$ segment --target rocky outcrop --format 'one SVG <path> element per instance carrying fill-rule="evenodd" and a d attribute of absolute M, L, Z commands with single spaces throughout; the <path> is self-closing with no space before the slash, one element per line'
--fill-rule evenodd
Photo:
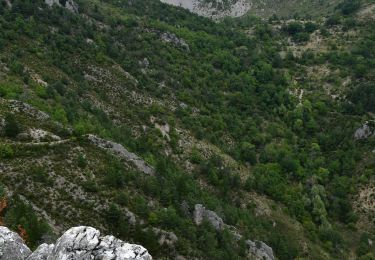
<path fill-rule="evenodd" d="M 153 175 L 155 170 L 151 167 L 147 165 L 147 163 L 135 154 L 130 152 L 124 147 L 120 144 L 99 138 L 99 137 L 90 134 L 86 137 L 90 142 L 100 148 L 104 149 L 113 154 L 121 159 L 128 160 L 126 161 L 131 161 L 139 170 L 148 175 Z"/>
<path fill-rule="evenodd" d="M 367 121 L 359 128 L 355 131 L 354 136 L 355 139 L 358 140 L 370 138 L 370 137 L 375 136 L 375 127 L 373 126 L 374 122 L 369 122 Z"/>
<path fill-rule="evenodd" d="M 189 51 L 190 50 L 189 46 L 185 41 L 184 39 L 178 38 L 175 34 L 167 32 L 163 32 L 160 37 L 162 41 L 173 44 L 174 45 L 178 47 L 180 47 L 184 49 Z"/>
<path fill-rule="evenodd" d="M 268 246 L 268 245 L 261 241 L 256 241 L 254 242 L 250 240 L 246 240 L 245 242 L 248 247 L 250 260 L 251 259 L 260 260 L 273 260 L 275 259 L 272 248 Z"/>
<path fill-rule="evenodd" d="M 231 1 L 230 5 L 226 5 L 222 0 L 213 1 L 193 0 L 161 0 L 161 2 L 180 7 L 187 9 L 196 14 L 214 19 L 222 18 L 227 16 L 236 17 L 242 16 L 248 12 L 252 7 L 252 1 L 246 0 L 241 0 Z"/>
<path fill-rule="evenodd" d="M 19 236 L 5 227 L 0 227 L 0 259 L 9 260 L 46 260 L 69 259 L 80 259 L 85 260 L 94 259 L 141 260 L 152 260 L 151 256 L 146 249 L 138 245 L 126 243 L 112 236 L 106 236 L 102 237 L 99 231 L 91 227 L 81 226 L 72 228 L 65 232 L 57 241 L 55 245 L 42 244 L 32 253 Z"/>
<path fill-rule="evenodd" d="M 152 229 L 156 236 L 158 236 L 158 241 L 160 245 L 164 245 L 165 244 L 169 246 L 173 246 L 178 242 L 178 238 L 175 234 L 174 232 L 169 232 L 162 230 L 158 228 L 154 228 Z"/>
<path fill-rule="evenodd" d="M 37 109 L 30 105 L 17 100 L 8 100 L 10 107 L 14 112 L 23 113 L 31 116 L 31 117 L 41 121 L 44 121 L 50 119 L 49 115 L 46 113 Z"/>
<path fill-rule="evenodd" d="M 25 259 L 31 254 L 31 250 L 25 245 L 23 240 L 22 239 L 18 234 L 11 231 L 8 228 L 4 227 L 0 227 L 0 259 L 5 260 L 21 260 Z"/>
<path fill-rule="evenodd" d="M 223 221 L 214 211 L 208 210 L 202 205 L 200 204 L 196 204 L 195 206 L 193 216 L 194 214 L 194 222 L 197 226 L 198 225 L 202 224 L 203 220 L 205 220 L 209 222 L 216 230 L 223 230 L 226 226 Z"/>
<path fill-rule="evenodd" d="M 5 2 L 8 8 L 12 8 L 12 4 L 10 0 L 5 0 Z"/>
<path fill-rule="evenodd" d="M 207 209 L 201 204 L 196 204 L 194 208 L 193 217 L 194 223 L 197 225 L 201 225 L 203 222 L 205 220 L 213 226 L 217 231 L 221 231 L 227 228 L 231 232 L 235 239 L 239 240 L 244 237 L 237 231 L 235 227 L 225 224 L 222 218 L 218 216 L 216 212 Z M 245 242 L 248 247 L 248 254 L 250 259 L 261 260 L 273 260 L 275 259 L 272 248 L 268 246 L 268 245 L 261 241 L 256 241 L 254 242 L 250 240 L 246 240 Z"/>
<path fill-rule="evenodd" d="M 52 133 L 41 129 L 32 128 L 27 131 L 28 132 L 23 132 L 19 134 L 18 133 L 17 139 L 20 141 L 28 141 L 30 140 L 36 142 L 47 142 L 52 141 L 50 142 L 57 141 L 61 141 L 61 138 L 58 136 Z"/>
<path fill-rule="evenodd" d="M 78 13 L 78 5 L 72 0 L 62 0 L 64 1 L 56 0 L 45 0 L 45 2 L 48 6 L 52 7 L 53 5 L 62 6 L 64 5 L 65 8 L 72 12 L 77 13 Z M 64 3 L 65 1 L 65 5 Z"/>
<path fill-rule="evenodd" d="M 52 244 L 50 245 L 46 244 L 42 244 L 26 259 L 29 260 L 48 260 L 48 257 L 52 255 L 52 252 L 54 248 L 54 245 Z"/>

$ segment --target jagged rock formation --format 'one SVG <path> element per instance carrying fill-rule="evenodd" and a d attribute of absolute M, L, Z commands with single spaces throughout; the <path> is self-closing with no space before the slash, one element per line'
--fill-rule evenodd
<path fill-rule="evenodd" d="M 125 160 L 133 162 L 136 167 L 145 174 L 152 175 L 154 174 L 154 169 L 147 165 L 147 163 L 135 154 L 130 152 L 120 144 L 99 138 L 99 137 L 90 134 L 87 137 L 89 141 L 98 147 L 104 149 L 113 154 L 117 156 L 121 159 L 125 159 Z"/>
<path fill-rule="evenodd" d="M 372 127 L 370 124 L 374 122 L 365 122 L 362 127 L 358 128 L 355 132 L 354 134 L 354 138 L 357 140 L 371 138 L 369 137 L 375 136 L 375 127 Z"/>
<path fill-rule="evenodd" d="M 46 244 L 42 244 L 26 259 L 29 260 L 48 260 L 48 257 L 51 255 L 54 248 L 54 245 L 52 244 L 50 245 Z"/>
<path fill-rule="evenodd" d="M 235 228 L 235 227 L 225 224 L 222 218 L 218 216 L 216 212 L 209 210 L 207 210 L 204 206 L 200 204 L 196 204 L 194 208 L 193 217 L 194 223 L 199 226 L 205 220 L 209 222 L 218 232 L 226 228 L 230 230 L 234 236 L 238 240 L 242 239 L 242 235 L 239 234 Z M 248 254 L 250 259 L 261 260 L 274 260 L 275 258 L 273 253 L 273 249 L 263 242 L 259 241 L 246 240 L 245 242 L 248 247 Z"/>
<path fill-rule="evenodd" d="M 19 236 L 5 227 L 0 227 L 0 259 L 9 260 L 44 260 L 67 259 L 80 259 L 84 260 L 95 259 L 108 259 L 129 260 L 133 259 L 142 260 L 152 260 L 151 256 L 146 249 L 138 245 L 126 243 L 112 236 L 101 236 L 99 231 L 91 227 L 79 226 L 81 227 L 74 227 L 65 232 L 57 241 L 55 245 L 42 244 L 32 253 Z"/>
<path fill-rule="evenodd" d="M 184 39 L 178 38 L 175 34 L 167 32 L 163 32 L 160 37 L 162 41 L 169 43 L 171 43 L 178 47 L 180 47 L 189 51 L 190 50 L 189 46 Z"/>
<path fill-rule="evenodd" d="M 200 204 L 196 204 L 194 210 L 194 221 L 196 225 L 200 225 L 203 221 L 203 220 L 207 220 L 216 230 L 223 230 L 226 225 L 225 225 L 223 221 L 214 211 L 208 210 L 202 205 Z"/>
<path fill-rule="evenodd" d="M 254 260 L 273 260 L 275 259 L 272 248 L 268 246 L 268 245 L 261 241 L 256 241 L 254 242 L 250 240 L 246 240 L 245 242 L 249 249 L 249 256 L 251 257 L 256 259 Z"/>
<path fill-rule="evenodd" d="M 65 2 L 65 3 L 64 7 L 70 11 L 75 12 L 73 13 L 78 13 L 78 5 L 72 0 L 67 0 L 63 1 L 57 0 L 45 0 L 45 2 L 48 6 L 52 7 L 54 5 L 62 6 L 62 3 L 60 2 Z"/>
<path fill-rule="evenodd" d="M 0 227 L 0 259 L 5 260 L 20 260 L 24 259 L 31 254 L 31 250 L 25 245 L 22 239 L 18 234 L 11 231 L 8 228 L 4 227 Z"/>

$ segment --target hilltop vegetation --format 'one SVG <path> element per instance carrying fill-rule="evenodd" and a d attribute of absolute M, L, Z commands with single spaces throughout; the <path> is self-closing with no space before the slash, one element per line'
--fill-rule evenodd
<path fill-rule="evenodd" d="M 375 29 L 373 5 L 355 1 L 337 2 L 327 19 L 297 18 L 291 20 L 281 19 L 282 15 L 263 20 L 250 16 L 216 22 L 155 1 L 77 1 L 79 13 L 55 5 L 50 7 L 42 1 L 14 0 L 0 2 L 0 178 L 4 203 L 0 208 L 1 221 L 14 230 L 26 229 L 28 244 L 33 247 L 68 228 L 80 224 L 95 226 L 124 240 L 141 244 L 156 258 L 172 259 L 179 255 L 192 259 L 241 259 L 249 257 L 246 239 L 259 240 L 271 246 L 277 259 L 322 259 L 374 259 L 374 215 L 373 194 L 375 166 L 374 140 L 375 76 Z M 131 160 L 126 160 L 95 145 L 86 137 L 90 133 L 120 144 L 137 155 L 155 171 L 147 175 Z M 216 229 L 207 221 L 197 226 L 192 215 L 197 203 L 217 213 L 227 226 L 221 230 Z M 355 130 L 362 128 L 368 120 L 368 131 L 354 139 Z"/>

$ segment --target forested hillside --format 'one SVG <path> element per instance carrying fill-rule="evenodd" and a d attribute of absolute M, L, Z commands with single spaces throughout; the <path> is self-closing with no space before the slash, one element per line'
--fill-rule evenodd
<path fill-rule="evenodd" d="M 95 0 L 0 0 L 0 223 L 21 234 L 31 249 L 44 242 L 54 241 L 65 230 L 78 225 L 92 226 L 126 241 L 143 245 L 155 259 L 326 259 L 375 259 L 375 222 L 375 4 L 370 1 L 338 1 L 330 10 L 313 9 L 314 17 L 280 14 L 264 19 L 251 15 L 214 21 L 154 0 L 135 1 Z"/>

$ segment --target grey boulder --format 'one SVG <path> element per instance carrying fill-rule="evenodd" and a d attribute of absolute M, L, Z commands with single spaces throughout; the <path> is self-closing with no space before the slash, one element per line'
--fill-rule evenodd
<path fill-rule="evenodd" d="M 31 250 L 25 245 L 23 240 L 22 239 L 17 233 L 11 231 L 6 227 L 2 227 L 1 225 L 0 230 L 0 259 L 3 260 L 21 260 L 25 259 L 31 254 Z"/>
<path fill-rule="evenodd" d="M 56 244 L 41 244 L 33 253 L 25 244 L 21 237 L 16 233 L 11 231 L 5 227 L 0 227 L 0 260 L 72 260 L 76 259 L 83 260 L 90 260 L 94 259 L 107 260 L 113 259 L 120 260 L 152 260 L 151 256 L 145 248 L 139 245 L 126 243 L 112 236 L 101 236 L 100 232 L 92 227 L 82 226 L 74 227 L 65 232 L 57 241 Z"/>

